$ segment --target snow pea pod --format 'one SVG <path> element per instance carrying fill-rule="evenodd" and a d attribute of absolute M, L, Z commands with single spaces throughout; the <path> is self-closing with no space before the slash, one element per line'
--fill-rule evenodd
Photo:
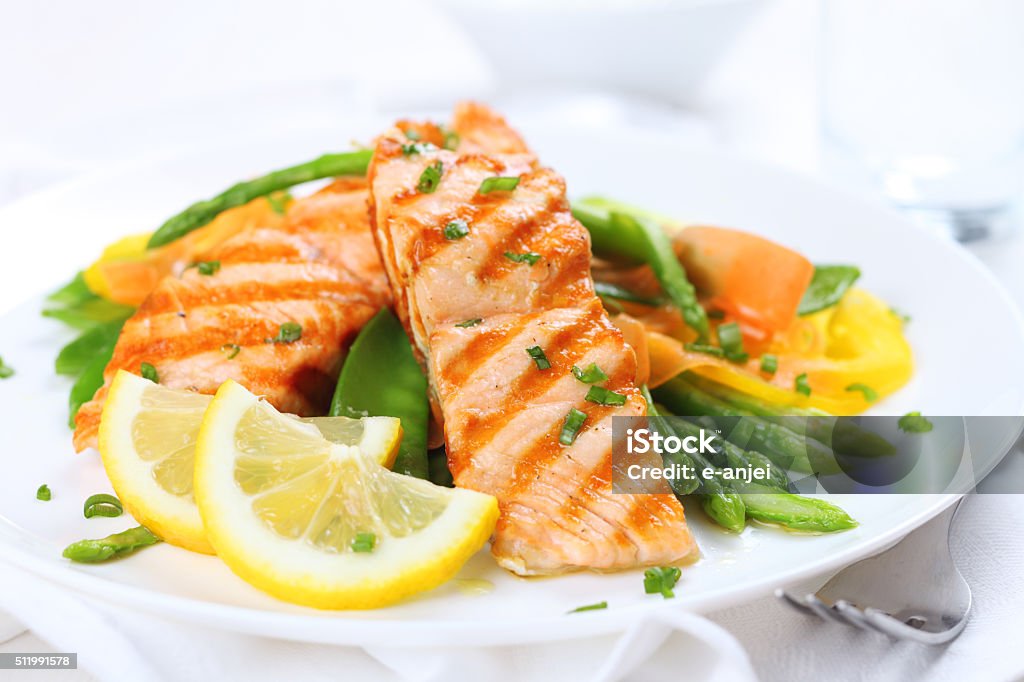
<path fill-rule="evenodd" d="M 384 416 L 400 418 L 404 435 L 392 470 L 422 479 L 428 478 L 427 434 L 429 415 L 426 380 L 420 367 L 413 354 L 411 345 L 401 324 L 391 311 L 384 308 L 364 328 L 354 342 L 344 363 L 335 391 L 330 411 L 330 415 L 357 418 L 368 416 Z"/>

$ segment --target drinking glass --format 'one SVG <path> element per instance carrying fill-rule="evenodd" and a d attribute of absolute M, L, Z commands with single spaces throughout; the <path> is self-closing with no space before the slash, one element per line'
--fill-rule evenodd
<path fill-rule="evenodd" d="M 822 0 L 821 67 L 821 122 L 827 168 L 837 174 L 876 189 L 923 224 L 965 241 L 1004 231 L 1019 220 L 1020 197 L 1024 189 L 1024 0 Z"/>

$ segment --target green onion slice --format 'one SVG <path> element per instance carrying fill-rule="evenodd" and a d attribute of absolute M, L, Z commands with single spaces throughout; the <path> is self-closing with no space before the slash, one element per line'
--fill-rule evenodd
<path fill-rule="evenodd" d="M 608 377 L 596 363 L 590 363 L 584 370 L 573 364 L 572 373 L 576 379 L 584 383 L 591 384 L 599 383 L 608 379 Z"/>
<path fill-rule="evenodd" d="M 435 192 L 440 183 L 443 172 L 443 163 L 438 161 L 423 170 L 417 184 L 417 190 L 421 193 L 427 194 Z"/>
<path fill-rule="evenodd" d="M 726 358 L 730 360 L 740 362 L 744 361 L 748 358 L 748 354 L 744 351 L 743 344 L 742 333 L 738 323 L 734 322 L 718 325 L 717 331 L 719 342 Z"/>
<path fill-rule="evenodd" d="M 721 348 L 707 344 L 695 343 L 685 343 L 684 348 L 689 351 L 702 353 L 718 357 L 725 357 L 725 352 Z"/>
<path fill-rule="evenodd" d="M 533 252 L 517 253 L 506 251 L 503 255 L 510 261 L 517 263 L 526 263 L 531 266 L 535 265 L 541 259 L 541 255 Z"/>
<path fill-rule="evenodd" d="M 96 494 L 91 496 L 85 501 L 83 509 L 85 518 L 91 518 L 95 516 L 110 517 L 119 517 L 123 512 L 123 506 L 119 499 L 109 494 Z"/>
<path fill-rule="evenodd" d="M 559 437 L 560 444 L 568 446 L 573 444 L 582 426 L 586 419 L 586 413 L 575 408 L 571 408 L 565 418 Z"/>
<path fill-rule="evenodd" d="M 455 324 L 456 327 L 464 328 L 468 328 L 476 326 L 482 322 L 482 318 L 472 318 L 459 323 Z"/>
<path fill-rule="evenodd" d="M 646 594 L 661 594 L 666 600 L 675 596 L 672 588 L 676 585 L 681 575 L 681 570 L 677 567 L 654 567 L 646 570 L 644 576 L 644 589 Z"/>
<path fill-rule="evenodd" d="M 542 348 L 536 345 L 526 349 L 526 353 L 533 359 L 536 365 L 539 370 L 545 370 L 550 369 L 551 365 Z"/>
<path fill-rule="evenodd" d="M 154 383 L 159 383 L 159 377 L 157 371 L 153 365 L 147 362 L 142 362 L 140 365 L 140 373 L 143 378 L 153 382 Z"/>
<path fill-rule="evenodd" d="M 376 536 L 374 533 L 366 532 L 361 532 L 356 534 L 355 538 L 351 544 L 351 548 L 354 552 L 365 553 L 372 552 L 376 544 Z"/>
<path fill-rule="evenodd" d="M 37 489 L 36 496 L 36 500 L 46 501 L 50 501 L 52 496 L 51 492 L 47 484 L 43 484 Z"/>
<path fill-rule="evenodd" d="M 802 373 L 796 377 L 794 385 L 795 391 L 805 396 L 810 396 L 812 392 L 808 382 L 808 377 L 806 373 Z"/>
<path fill-rule="evenodd" d="M 862 393 L 866 402 L 875 402 L 878 398 L 877 392 L 868 385 L 861 383 L 852 383 L 845 388 L 845 391 L 850 392 L 858 391 Z"/>
<path fill-rule="evenodd" d="M 482 182 L 478 190 L 478 194 L 486 194 L 497 191 L 513 191 L 518 185 L 521 178 L 512 176 L 497 176 L 487 178 Z"/>
<path fill-rule="evenodd" d="M 221 346 L 220 350 L 226 354 L 227 359 L 232 359 L 236 357 L 239 353 L 241 349 L 240 345 L 233 343 L 226 343 Z"/>
<path fill-rule="evenodd" d="M 469 233 L 469 228 L 467 223 L 465 220 L 457 219 L 448 223 L 444 229 L 444 235 L 447 240 L 457 240 L 466 237 Z"/>
<path fill-rule="evenodd" d="M 898 421 L 898 428 L 907 433 L 924 433 L 932 431 L 934 427 L 933 423 L 925 417 L 923 417 L 919 411 L 912 411 L 901 417 Z"/>
<path fill-rule="evenodd" d="M 281 325 L 277 335 L 272 338 L 265 339 L 266 343 L 291 343 L 299 340 L 302 336 L 302 327 L 298 323 L 292 322 L 286 322 Z"/>
<path fill-rule="evenodd" d="M 762 372 L 773 375 L 777 372 L 778 366 L 778 360 L 776 355 L 772 354 L 765 354 L 761 356 L 760 364 L 760 368 Z"/>
<path fill-rule="evenodd" d="M 626 396 L 609 390 L 603 387 L 594 385 L 590 387 L 585 397 L 586 400 L 600 405 L 609 406 L 620 406 L 625 404 L 626 400 Z"/>
<path fill-rule="evenodd" d="M 607 609 L 608 605 L 607 601 L 602 601 L 597 603 L 596 603 L 578 607 L 568 612 L 569 614 L 590 611 Z"/>

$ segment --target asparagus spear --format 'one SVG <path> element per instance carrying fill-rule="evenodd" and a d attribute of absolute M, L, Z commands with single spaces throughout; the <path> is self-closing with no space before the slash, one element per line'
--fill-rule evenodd
<path fill-rule="evenodd" d="M 820 410 L 776 405 L 766 402 L 755 397 L 688 371 L 683 377 L 688 383 L 739 410 L 762 417 L 800 434 L 804 434 L 844 455 L 863 457 L 889 456 L 896 453 L 896 447 L 882 436 L 861 427 L 849 418 L 837 417 Z"/>
<path fill-rule="evenodd" d="M 810 473 L 833 474 L 841 471 L 831 450 L 816 440 L 803 437 L 787 428 L 733 407 L 693 386 L 683 376 L 671 380 L 657 389 L 658 398 L 679 415 L 706 415 L 714 418 L 722 426 L 728 423 L 719 419 L 743 417 L 749 430 L 745 433 L 729 432 L 728 438 L 736 443 L 762 453 L 778 466 L 788 469 Z"/>
<path fill-rule="evenodd" d="M 211 221 L 220 213 L 230 208 L 242 205 L 254 199 L 307 182 L 328 177 L 365 174 L 372 154 L 371 150 L 359 150 L 354 152 L 326 154 L 307 162 L 275 171 L 251 180 L 238 183 L 213 198 L 195 203 L 166 221 L 150 238 L 147 248 L 155 248 L 176 240 Z"/>
<path fill-rule="evenodd" d="M 697 477 L 696 485 L 691 491 L 695 491 L 703 509 L 711 519 L 728 530 L 739 533 L 745 526 L 745 507 L 741 497 L 715 478 L 704 480 Z M 658 418 L 662 415 L 645 386 L 641 388 L 648 405 L 648 416 L 654 418 L 653 425 L 663 433 L 676 436 L 680 435 L 667 420 Z M 711 464 L 699 454 L 694 454 L 691 461 L 699 471 Z M 682 457 L 689 457 L 683 453 Z"/>
<path fill-rule="evenodd" d="M 73 561 L 85 563 L 95 563 L 130 554 L 140 548 L 160 542 L 159 538 L 143 526 L 139 526 L 122 532 L 98 539 L 81 540 L 70 545 L 63 551 L 63 556 Z"/>
<path fill-rule="evenodd" d="M 648 264 L 652 269 L 666 295 L 680 310 L 687 325 L 696 331 L 701 342 L 708 338 L 709 328 L 706 313 L 697 300 L 696 291 L 688 279 L 662 227 L 649 217 L 631 212 L 607 209 L 582 200 L 573 204 L 573 215 L 590 231 L 594 253 L 604 258 L 609 258 L 623 263 Z"/>

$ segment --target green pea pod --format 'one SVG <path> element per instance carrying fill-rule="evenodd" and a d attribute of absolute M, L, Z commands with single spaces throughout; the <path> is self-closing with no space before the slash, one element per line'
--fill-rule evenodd
<path fill-rule="evenodd" d="M 55 366 L 57 374 L 68 376 L 79 376 L 85 369 L 95 355 L 104 353 L 114 346 L 124 325 L 124 321 L 117 320 L 99 324 L 84 332 L 62 349 L 56 359 Z"/>
<path fill-rule="evenodd" d="M 103 373 L 113 354 L 114 347 L 112 344 L 107 350 L 94 356 L 88 363 L 71 388 L 69 399 L 69 424 L 71 428 L 75 428 L 75 417 L 81 405 L 91 400 L 97 391 L 103 384 Z"/>
<path fill-rule="evenodd" d="M 403 436 L 393 469 L 397 472 L 423 479 L 428 478 L 427 434 L 429 415 L 426 380 L 420 367 L 413 354 L 409 340 L 397 318 L 385 307 L 362 330 L 353 344 L 341 371 L 330 410 L 331 415 L 358 418 L 366 416 L 386 416 L 399 418 L 402 424 Z"/>
<path fill-rule="evenodd" d="M 84 563 L 96 563 L 123 556 L 132 553 L 138 549 L 160 542 L 159 538 L 143 526 L 139 526 L 122 532 L 98 539 L 81 540 L 70 545 L 64 549 L 63 556 L 73 561 Z"/>

